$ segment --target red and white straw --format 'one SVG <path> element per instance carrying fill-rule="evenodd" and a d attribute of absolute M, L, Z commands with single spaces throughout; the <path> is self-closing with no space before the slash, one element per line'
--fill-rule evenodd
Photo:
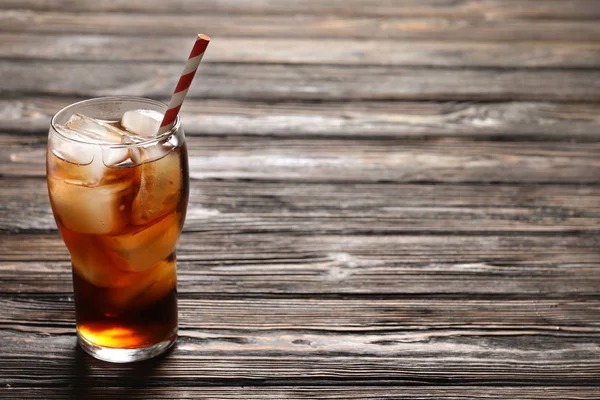
<path fill-rule="evenodd" d="M 159 135 L 168 131 L 172 128 L 188 90 L 191 84 L 206 49 L 210 41 L 209 37 L 203 34 L 199 34 L 193 47 L 180 78 L 178 82 L 173 95 L 169 103 L 157 135 Z"/>

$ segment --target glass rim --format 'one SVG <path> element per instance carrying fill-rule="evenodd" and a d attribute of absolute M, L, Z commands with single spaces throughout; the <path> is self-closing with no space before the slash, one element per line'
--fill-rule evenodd
<path fill-rule="evenodd" d="M 151 104 L 163 107 L 167 110 L 168 105 L 162 102 L 146 98 L 134 96 L 102 96 L 88 99 L 69 104 L 58 111 L 52 117 L 50 122 L 51 132 L 66 141 L 84 145 L 114 148 L 130 148 L 143 147 L 157 143 L 171 136 L 176 133 L 180 126 L 180 115 L 177 116 L 172 128 L 168 131 L 160 135 L 152 137 L 142 141 L 128 144 L 120 143 L 113 143 L 109 142 L 103 143 L 79 140 L 66 136 L 60 132 L 56 125 L 56 120 L 59 115 L 66 112 L 71 108 L 82 105 L 128 100 Z"/>

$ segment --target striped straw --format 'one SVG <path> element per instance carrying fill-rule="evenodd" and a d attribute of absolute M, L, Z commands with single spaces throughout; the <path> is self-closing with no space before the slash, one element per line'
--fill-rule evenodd
<path fill-rule="evenodd" d="M 209 37 L 203 34 L 199 34 L 193 47 L 176 87 L 173 95 L 169 103 L 157 135 L 159 135 L 168 131 L 172 128 L 188 90 L 194 77 L 206 49 L 210 41 Z"/>

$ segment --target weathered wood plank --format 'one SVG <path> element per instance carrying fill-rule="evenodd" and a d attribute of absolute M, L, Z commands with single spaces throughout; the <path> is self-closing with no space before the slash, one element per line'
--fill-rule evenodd
<path fill-rule="evenodd" d="M 181 112 L 186 135 L 246 135 L 342 137 L 434 137 L 441 136 L 486 138 L 580 141 L 596 141 L 600 139 L 600 104 L 544 103 L 519 102 L 509 103 L 479 103 L 376 102 L 279 103 L 275 104 L 229 100 L 186 99 Z M 0 131 L 10 133 L 46 135 L 50 119 L 58 110 L 84 98 L 66 97 L 21 97 L 0 100 Z"/>
<path fill-rule="evenodd" d="M 411 378 L 424 383 L 449 379 L 461 364 L 470 365 L 467 372 L 458 372 L 453 381 L 488 382 L 511 380 L 515 383 L 549 380 L 549 363 L 556 361 L 555 368 L 569 370 L 569 378 L 560 383 L 576 383 L 585 377 L 592 378 L 597 360 L 597 328 L 594 324 L 588 330 L 589 320 L 578 316 L 595 311 L 595 302 L 510 302 L 506 304 L 479 301 L 461 302 L 402 302 L 376 301 L 370 304 L 376 310 L 374 316 L 363 301 L 343 301 L 277 300 L 211 301 L 181 300 L 182 326 L 178 348 L 159 364 L 155 372 L 163 385 L 175 379 L 223 379 L 207 369 L 195 366 L 189 375 L 181 376 L 182 364 L 220 361 L 215 371 L 222 374 L 228 372 L 227 379 L 265 379 L 275 383 L 279 380 L 306 379 L 305 372 L 312 379 L 359 379 L 362 374 L 354 369 L 361 361 L 366 362 L 371 382 L 380 380 L 409 381 L 414 373 L 408 366 L 411 362 L 424 366 L 428 360 L 435 359 L 426 376 L 421 373 Z M 72 352 L 72 304 L 59 299 L 30 301 L 8 300 L 3 302 L 11 316 L 2 319 L 5 361 L 9 365 L 34 353 L 27 350 L 49 342 L 53 352 L 38 359 L 43 364 L 52 361 L 56 367 L 48 371 L 30 369 L 19 375 L 12 372 L 2 374 L 4 380 L 16 386 L 29 384 L 36 380 L 38 384 L 61 385 L 68 376 L 66 371 L 72 362 L 94 365 L 98 362 Z M 130 366 L 108 366 L 94 374 L 92 367 L 82 376 L 78 375 L 80 385 L 88 380 L 101 378 L 122 384 L 131 382 L 119 372 L 130 371 Z M 267 373 L 257 363 L 259 359 L 280 372 L 288 362 L 299 363 L 280 376 Z M 18 311 L 32 314 L 31 320 L 23 321 Z M 333 375 L 333 359 L 341 362 L 337 373 Z M 308 367 L 301 358 L 313 363 L 312 373 Z M 46 317 L 40 317 L 38 309 L 46 310 Z M 517 364 L 516 371 L 508 372 L 511 364 Z M 393 359 L 405 360 L 395 365 Z M 475 378 L 472 374 L 476 368 L 479 372 Z M 566 362 L 571 357 L 578 362 Z M 368 327 L 374 323 L 375 332 Z M 459 309 L 456 315 L 453 305 Z"/>
<path fill-rule="evenodd" d="M 535 68 L 600 68 L 600 43 L 510 43 L 446 42 L 369 40 L 360 41 L 343 39 L 334 40 L 276 39 L 216 38 L 212 41 L 209 62 L 310 64 L 379 65 L 452 67 Z M 0 57 L 31 59 L 83 61 L 159 61 L 170 62 L 182 59 L 190 44 L 190 37 L 156 37 L 149 41 L 147 37 L 115 35 L 76 35 L 0 33 Z"/>
<path fill-rule="evenodd" d="M 385 386 L 359 385 L 346 384 L 342 386 L 296 386 L 256 386 L 251 383 L 246 383 L 242 386 L 220 386 L 196 385 L 181 387 L 138 387 L 133 385 L 129 387 L 106 387 L 93 382 L 86 382 L 86 386 L 81 385 L 74 379 L 69 382 L 69 387 L 42 387 L 38 384 L 27 388 L 18 387 L 0 388 L 0 398 L 3 394 L 10 399 L 47 399 L 83 398 L 93 400 L 119 399 L 146 400 L 150 398 L 171 399 L 193 398 L 198 399 L 242 399 L 246 400 L 267 399 L 305 400 L 310 399 L 373 400 L 404 399 L 413 400 L 442 399 L 447 400 L 484 399 L 497 399 L 546 400 L 550 398 L 558 398 L 566 400 L 596 400 L 598 388 L 593 386 L 521 386 L 517 387 L 503 386 Z"/>
<path fill-rule="evenodd" d="M 284 232 L 328 234 L 422 232 L 445 232 L 449 233 L 472 232 L 567 232 L 600 231 L 600 188 L 595 186 L 562 185 L 558 186 L 520 185 L 505 185 L 477 186 L 469 185 L 337 184 L 192 181 L 189 207 L 185 231 L 208 231 L 226 234 L 242 230 L 262 232 Z M 4 189 L 0 196 L 0 200 L 4 206 L 0 213 L 0 231 L 56 230 L 56 226 L 49 205 L 46 186 L 42 180 L 37 179 L 0 180 L 0 184 Z"/>
<path fill-rule="evenodd" d="M 314 331 L 355 335 L 396 331 L 407 336 L 419 336 L 419 331 L 434 330 L 462 330 L 468 335 L 470 331 L 484 329 L 537 331 L 539 335 L 551 336 L 600 334 L 600 322 L 597 318 L 600 301 L 596 300 L 452 300 L 419 300 L 335 299 L 263 299 L 254 297 L 242 299 L 190 299 L 184 296 L 178 302 L 180 328 L 192 330 L 199 329 L 203 331 L 226 330 L 233 336 L 243 335 L 246 330 L 270 332 L 278 331 L 315 333 Z M 75 315 L 72 297 L 38 296 L 34 298 L 21 296 L 9 298 L 0 297 L 0 326 L 6 329 L 33 331 L 41 329 L 50 325 L 55 328 L 74 328 Z"/>
<path fill-rule="evenodd" d="M 469 142 L 442 139 L 429 142 L 384 140 L 380 141 L 324 140 L 292 140 L 280 142 L 248 141 L 244 138 L 230 137 L 224 140 L 216 137 L 214 142 L 201 138 L 189 140 L 191 177 L 195 179 L 214 178 L 236 178 L 322 180 L 329 176 L 334 180 L 347 182 L 367 180 L 382 181 L 403 181 L 489 182 L 494 181 L 593 183 L 600 182 L 600 144 L 580 144 Z M 540 163 L 545 163 L 545 168 L 540 168 Z"/>
<path fill-rule="evenodd" d="M 479 296 L 488 295 L 536 297 L 597 296 L 600 283 L 600 239 L 595 235 L 528 236 L 402 235 L 298 235 L 287 233 L 266 234 L 250 233 L 227 234 L 207 232 L 188 232 L 182 236 L 177 252 L 179 269 L 179 291 L 184 296 L 245 296 L 249 294 L 264 296 L 293 295 L 369 295 L 392 296 L 425 295 L 429 298 L 440 296 Z M 71 293 L 71 271 L 68 252 L 58 234 L 5 235 L 0 236 L 0 286 L 4 293 Z"/>
<path fill-rule="evenodd" d="M 364 0 L 294 3 L 263 0 L 254 2 L 174 0 L 175 14 L 162 16 L 166 3 L 114 0 L 75 2 L 69 14 L 61 14 L 71 0 L 57 0 L 64 7 L 48 13 L 13 10 L 0 12 L 0 65 L 5 100 L 0 103 L 0 164 L 3 206 L 0 210 L 0 398 L 180 398 L 185 397 L 318 398 L 596 398 L 600 373 L 598 211 L 600 164 L 598 104 L 600 91 L 597 43 L 555 44 L 543 40 L 600 41 L 600 3 L 541 1 L 529 5 L 511 1 L 383 1 L 363 10 Z M 164 358 L 139 365 L 105 365 L 75 349 L 68 255 L 58 235 L 38 231 L 53 228 L 43 190 L 43 138 L 53 106 L 71 97 L 128 91 L 164 99 L 170 95 L 187 49 L 182 38 L 199 23 L 211 29 L 220 50 L 207 60 L 205 82 L 185 110 L 192 161 L 192 207 L 179 252 L 182 329 L 178 347 Z M 152 26 L 156 29 L 156 59 L 145 59 L 139 76 L 130 73 L 136 53 L 124 54 L 122 45 L 138 47 Z M 41 40 L 44 47 L 21 52 L 36 32 L 61 33 Z M 490 104 L 421 104 L 405 100 L 496 101 Z M 65 33 L 84 31 L 95 34 L 50 45 Z M 279 37 L 255 42 L 262 48 L 252 55 L 240 51 L 250 46 L 250 37 Z M 120 44 L 102 33 L 133 34 Z M 57 96 L 21 103 L 24 94 Z M 310 48 L 310 38 L 332 38 Z M 515 99 L 555 103 L 501 103 Z M 419 46 L 398 39 L 430 40 Z M 514 47 L 501 41 L 532 40 Z M 22 73 L 33 82 L 14 83 Z M 89 14 L 85 9 L 118 12 Z M 101 17 L 116 17 L 102 27 Z M 8 0 L 0 8 L 16 6 Z M 136 14 L 146 4 L 150 11 Z"/>
<path fill-rule="evenodd" d="M 560 375 L 563 386 L 589 384 L 600 379 L 600 348 L 597 334 L 554 333 L 547 334 L 528 329 L 509 331 L 493 329 L 460 331 L 440 330 L 417 332 L 383 332 L 376 334 L 329 334 L 318 332 L 258 331 L 242 332 L 236 335 L 229 331 L 208 331 L 201 329 L 180 329 L 178 344 L 169 355 L 146 367 L 146 379 L 160 378 L 160 385 L 193 385 L 204 380 L 246 380 L 268 385 L 289 384 L 295 381 L 301 384 L 334 381 L 348 383 L 367 379 L 372 384 L 387 382 L 403 383 L 456 384 L 556 384 L 556 377 Z M 71 328 L 54 328 L 51 333 L 28 327 L 17 330 L 0 329 L 3 361 L 0 365 L 0 385 L 67 385 L 76 377 L 82 386 L 101 380 L 105 386 L 125 385 L 140 381 L 134 366 L 102 363 L 80 354 L 75 348 L 75 336 Z M 41 348 L 53 350 L 40 352 Z"/>
<path fill-rule="evenodd" d="M 457 2 L 450 0 L 392 0 L 373 2 L 369 0 L 332 0 L 325 2 L 314 0 L 305 0 L 301 2 L 295 2 L 276 0 L 266 0 L 247 2 L 232 0 L 206 1 L 199 2 L 195 0 L 172 0 L 167 3 L 155 0 L 80 0 L 75 2 L 71 0 L 54 0 L 51 4 L 34 0 L 4 0 L 0 5 L 0 9 L 8 9 L 12 8 L 38 10 L 50 10 L 63 9 L 71 11 L 86 12 L 183 13 L 211 13 L 272 15 L 277 14 L 355 15 L 366 16 L 433 17 L 460 17 L 494 19 L 500 18 L 557 19 L 587 19 L 600 18 L 600 7 L 595 0 L 572 0 L 567 3 L 561 0 L 539 0 L 525 4 L 519 0 L 469 0 Z"/>
<path fill-rule="evenodd" d="M 214 64 L 201 67 L 200 75 L 193 83 L 189 94 L 190 98 L 227 98 L 277 101 L 292 100 L 401 100 L 508 101 L 512 100 L 573 101 L 600 101 L 600 71 L 508 70 L 448 69 L 416 69 L 384 66 L 360 67 L 313 65 L 260 65 Z M 169 97 L 181 72 L 181 63 L 123 63 L 95 62 L 91 63 L 48 61 L 43 63 L 15 61 L 0 61 L 0 73 L 3 77 L 3 91 L 20 95 L 28 94 L 63 95 L 90 97 L 101 95 L 137 95 L 147 97 Z"/>
<path fill-rule="evenodd" d="M 0 11 L 0 32 L 122 34 L 148 36 L 169 36 L 196 35 L 199 27 L 211 37 L 266 37 L 289 38 L 395 39 L 491 41 L 600 41 L 600 27 L 597 21 L 542 20 L 496 19 L 475 18 L 417 17 L 364 16 L 352 17 L 314 15 L 212 14 L 199 13 L 159 14 L 121 13 L 51 12 L 16 9 Z"/>
<path fill-rule="evenodd" d="M 507 142 L 471 141 L 456 139 L 434 139 L 426 141 L 393 139 L 363 140 L 325 139 L 321 140 L 257 137 L 209 137 L 191 136 L 187 138 L 190 158 L 190 175 L 192 179 L 234 179 L 283 180 L 321 182 L 451 182 L 455 183 L 476 182 L 560 183 L 576 184 L 600 182 L 600 143 Z M 45 176 L 46 138 L 0 135 L 0 166 L 4 176 Z"/>

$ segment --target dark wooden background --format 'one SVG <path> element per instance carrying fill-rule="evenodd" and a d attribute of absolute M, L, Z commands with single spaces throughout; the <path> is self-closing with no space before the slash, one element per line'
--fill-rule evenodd
<path fill-rule="evenodd" d="M 9 399 L 192 398 L 288 399 L 319 398 L 372 399 L 508 399 L 591 399 L 600 397 L 600 1 L 442 0 L 253 0 L 151 0 L 1 0 L 0 5 L 0 187 L 0 397 Z M 214 38 L 182 112 L 190 149 L 191 207 L 178 251 L 181 332 L 177 347 L 164 358 L 133 365 L 111 365 L 92 359 L 76 348 L 69 258 L 51 216 L 45 187 L 44 152 L 50 115 L 73 101 L 101 95 L 128 94 L 168 100 L 197 31 Z"/>

